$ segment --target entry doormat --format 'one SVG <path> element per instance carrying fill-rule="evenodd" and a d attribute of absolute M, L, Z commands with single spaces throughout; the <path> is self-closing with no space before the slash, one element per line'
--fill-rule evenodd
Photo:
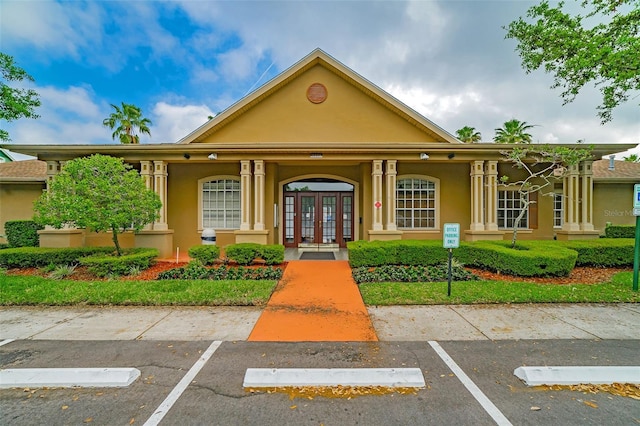
<path fill-rule="evenodd" d="M 335 257 L 333 252 L 303 252 L 299 259 L 302 260 L 335 260 Z"/>

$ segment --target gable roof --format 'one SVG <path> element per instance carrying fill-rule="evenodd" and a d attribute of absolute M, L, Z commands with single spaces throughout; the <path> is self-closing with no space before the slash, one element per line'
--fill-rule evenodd
<path fill-rule="evenodd" d="M 25 160 L 23 161 L 15 161 L 4 163 L 0 163 L 0 182 L 42 182 L 46 181 L 47 173 L 47 165 L 45 161 L 35 160 Z"/>
<path fill-rule="evenodd" d="M 454 144 L 463 144 L 457 138 L 374 84 L 335 59 L 320 49 L 316 49 L 289 68 L 253 92 L 241 99 L 197 129 L 180 140 L 177 144 L 189 144 L 195 142 L 202 142 L 219 129 L 227 125 L 265 99 L 314 66 L 319 65 L 328 70 L 402 118 L 409 124 L 415 126 L 439 141 Z"/>
<path fill-rule="evenodd" d="M 601 181 L 633 181 L 640 184 L 640 163 L 615 160 L 613 170 L 610 170 L 610 160 L 604 159 L 593 161 L 593 168 L 592 166 L 594 180 Z"/>

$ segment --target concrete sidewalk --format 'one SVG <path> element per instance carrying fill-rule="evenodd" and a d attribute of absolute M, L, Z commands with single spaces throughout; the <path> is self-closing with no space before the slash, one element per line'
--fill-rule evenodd
<path fill-rule="evenodd" d="M 458 305 L 367 307 L 380 341 L 422 341 L 556 339 L 640 339 L 640 304 L 524 304 L 520 305 Z M 209 340 L 237 341 L 246 340 L 262 312 L 262 308 L 250 307 L 0 307 L 0 343 L 6 339 L 63 340 L 174 340 L 178 341 Z"/>

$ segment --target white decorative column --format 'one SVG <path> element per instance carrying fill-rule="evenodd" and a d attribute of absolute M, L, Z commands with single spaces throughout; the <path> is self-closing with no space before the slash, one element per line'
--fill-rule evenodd
<path fill-rule="evenodd" d="M 382 211 L 380 204 L 382 200 L 382 183 L 383 171 L 382 160 L 373 160 L 372 177 L 372 198 L 373 204 L 372 208 L 373 226 L 373 231 L 379 231 L 383 230 Z"/>
<path fill-rule="evenodd" d="M 154 230 L 168 230 L 167 219 L 167 209 L 166 205 L 167 199 L 167 164 L 163 161 L 153 161 L 153 173 L 154 189 L 160 198 L 162 205 L 159 213 L 159 217 L 153 225 Z"/>
<path fill-rule="evenodd" d="M 386 160 L 386 200 L 385 198 L 387 218 L 386 230 L 395 231 L 397 230 L 396 219 L 396 188 L 397 166 L 397 160 Z"/>
<path fill-rule="evenodd" d="M 498 163 L 497 161 L 487 161 L 485 168 L 485 181 L 486 185 L 485 200 L 485 229 L 489 231 L 498 231 L 497 218 L 497 193 L 498 171 L 497 167 Z"/>
<path fill-rule="evenodd" d="M 241 177 L 241 218 L 240 231 L 246 231 L 251 230 L 251 209 L 251 160 L 240 160 L 241 169 L 240 173 Z"/>
<path fill-rule="evenodd" d="M 569 166 L 569 170 L 563 181 L 563 195 L 566 202 L 566 206 L 564 214 L 564 222 L 562 230 L 567 231 L 577 231 L 580 229 L 579 222 L 579 216 L 580 212 L 579 207 L 579 174 L 577 165 Z"/>
<path fill-rule="evenodd" d="M 580 175 L 581 179 L 581 219 L 580 228 L 584 231 L 594 231 L 593 218 L 593 180 L 592 161 L 585 161 L 581 163 Z"/>
<path fill-rule="evenodd" d="M 254 224 L 253 229 L 261 231 L 265 229 L 265 207 L 264 203 L 265 199 L 265 177 L 264 160 L 255 160 L 254 163 Z"/>
<path fill-rule="evenodd" d="M 140 174 L 144 181 L 145 187 L 149 190 L 153 190 L 152 166 L 152 161 L 140 161 Z M 143 229 L 147 231 L 153 228 L 152 224 L 147 224 Z"/>
<path fill-rule="evenodd" d="M 481 231 L 485 229 L 484 222 L 484 216 L 483 212 L 484 206 L 484 161 L 473 161 L 471 164 L 471 215 L 470 231 Z"/>

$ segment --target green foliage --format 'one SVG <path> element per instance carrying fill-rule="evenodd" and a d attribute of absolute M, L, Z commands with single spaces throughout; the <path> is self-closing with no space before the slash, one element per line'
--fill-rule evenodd
<path fill-rule="evenodd" d="M 194 246 L 189 249 L 188 253 L 190 257 L 199 261 L 205 265 L 213 265 L 220 256 L 220 248 L 215 245 L 197 245 L 199 246 Z"/>
<path fill-rule="evenodd" d="M 349 262 L 352 267 L 394 265 L 420 265 L 424 266 L 433 265 L 437 265 L 447 260 L 447 251 L 443 249 L 441 240 L 402 240 L 400 241 L 358 241 L 348 242 L 347 246 L 349 253 Z"/>
<path fill-rule="evenodd" d="M 634 248 L 635 239 L 619 238 L 617 239 L 602 239 L 582 241 L 558 241 L 557 243 L 562 246 L 576 251 L 578 254 L 576 264 L 578 266 L 614 267 L 629 266 L 633 266 Z"/>
<path fill-rule="evenodd" d="M 153 191 L 147 189 L 141 176 L 121 159 L 96 154 L 89 157 L 75 159 L 65 164 L 60 173 L 54 177 L 47 192 L 38 199 L 34 206 L 35 215 L 34 220 L 41 225 L 49 225 L 58 228 L 68 225 L 97 232 L 112 232 L 116 253 L 121 254 L 117 235 L 130 229 L 137 231 L 158 218 L 158 213 L 162 205 L 159 196 Z"/>
<path fill-rule="evenodd" d="M 635 238 L 635 226 L 610 225 L 605 228 L 605 234 L 606 238 Z"/>
<path fill-rule="evenodd" d="M 149 119 L 142 117 L 142 112 L 140 108 L 134 105 L 122 102 L 122 109 L 116 105 L 111 104 L 114 111 L 109 117 L 103 120 L 103 125 L 113 130 L 112 139 L 118 138 L 122 144 L 139 144 L 139 136 L 135 133 L 137 129 L 141 133 L 146 134 L 150 136 L 150 130 L 149 126 L 153 123 Z"/>
<path fill-rule="evenodd" d="M 496 135 L 493 140 L 497 143 L 510 144 L 524 143 L 528 144 L 532 142 L 532 135 L 528 133 L 528 130 L 534 127 L 534 125 L 530 125 L 526 122 L 522 122 L 516 119 L 512 119 L 504 123 L 503 128 L 495 128 Z"/>
<path fill-rule="evenodd" d="M 474 127 L 465 126 L 460 129 L 456 130 L 456 134 L 457 138 L 463 142 L 468 143 L 473 143 L 480 142 L 482 138 L 481 133 L 477 131 Z"/>
<path fill-rule="evenodd" d="M 98 277 L 119 276 L 129 274 L 133 267 L 142 270 L 149 268 L 159 254 L 158 249 L 144 248 L 127 250 L 123 256 L 96 255 L 85 257 L 80 259 L 80 264 L 87 267 L 89 271 Z"/>
<path fill-rule="evenodd" d="M 598 115 L 604 123 L 611 120 L 613 109 L 626 101 L 640 89 L 640 37 L 637 29 L 640 18 L 640 3 L 636 0 L 583 0 L 582 5 L 586 13 L 571 15 L 563 10 L 564 2 L 552 6 L 545 0 L 527 10 L 527 19 L 520 18 L 507 26 L 506 38 L 517 39 L 517 49 L 522 60 L 522 66 L 527 73 L 541 68 L 554 76 L 553 88 L 561 88 L 564 104 L 571 102 L 584 87 L 593 85 L 599 88 L 602 95 L 602 102 L 598 107 Z"/>
<path fill-rule="evenodd" d="M 8 122 L 16 120 L 20 118 L 32 118 L 34 119 L 39 117 L 35 112 L 35 108 L 39 107 L 41 103 L 38 94 L 35 90 L 31 89 L 12 88 L 5 82 L 32 82 L 35 80 L 26 71 L 15 64 L 13 57 L 0 52 L 0 74 L 2 78 L 0 82 L 0 120 Z M 10 141 L 9 133 L 6 130 L 0 129 L 0 141 Z"/>
<path fill-rule="evenodd" d="M 48 277 L 55 280 L 60 280 L 68 277 L 72 275 L 75 271 L 76 265 L 58 265 L 54 270 L 49 273 Z"/>
<path fill-rule="evenodd" d="M 5 231 L 7 240 L 10 247 L 38 247 L 39 243 L 39 238 L 37 231 L 44 227 L 31 220 L 15 220 L 5 222 Z"/>
<path fill-rule="evenodd" d="M 11 247 L 10 246 L 8 243 L 7 243 L 0 243 L 0 250 L 6 249 Z"/>
<path fill-rule="evenodd" d="M 575 251 L 562 246 L 553 241 L 522 241 L 514 248 L 509 247 L 510 243 L 505 241 L 477 241 L 479 242 L 463 243 L 460 248 L 454 250 L 454 255 L 458 260 L 467 265 L 511 275 L 527 277 L 540 276 L 567 276 L 574 267 L 578 255 Z"/>
<path fill-rule="evenodd" d="M 113 253 L 113 248 L 107 247 L 58 248 L 22 247 L 18 248 L 11 248 L 0 251 L 0 266 L 8 268 L 17 268 L 44 267 L 51 264 L 56 265 L 66 265 L 77 264 L 81 258 L 92 255 L 98 254 Z"/>
<path fill-rule="evenodd" d="M 448 280 L 448 263 L 435 266 L 405 266 L 391 265 L 375 267 L 360 267 L 352 269 L 352 275 L 356 283 L 373 282 L 439 282 Z M 461 265 L 452 265 L 452 281 L 465 281 L 478 279 L 473 274 L 467 271 Z"/>
<path fill-rule="evenodd" d="M 279 280 L 282 276 L 282 269 L 275 267 L 256 267 L 252 268 L 219 266 L 211 268 L 207 268 L 198 261 L 191 261 L 187 266 L 180 268 L 176 268 L 166 271 L 161 272 L 158 277 L 159 280 L 171 280 L 175 279 L 200 280 Z"/>
<path fill-rule="evenodd" d="M 284 260 L 284 246 L 280 245 L 263 245 L 255 243 L 237 243 L 225 247 L 225 251 L 227 258 L 241 265 L 250 265 L 254 259 L 260 258 L 264 260 L 267 265 L 274 265 L 281 264 Z"/>

